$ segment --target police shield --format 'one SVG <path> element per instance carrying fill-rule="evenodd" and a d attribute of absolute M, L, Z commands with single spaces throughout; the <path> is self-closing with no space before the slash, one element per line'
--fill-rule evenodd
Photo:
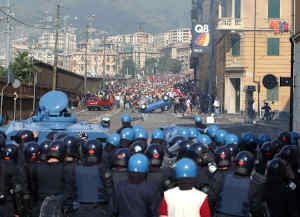
<path fill-rule="evenodd" d="M 39 217 L 65 217 L 63 216 L 62 205 L 62 199 L 61 197 L 53 196 L 48 196 L 50 197 L 46 197 L 41 206 L 40 213 Z"/>

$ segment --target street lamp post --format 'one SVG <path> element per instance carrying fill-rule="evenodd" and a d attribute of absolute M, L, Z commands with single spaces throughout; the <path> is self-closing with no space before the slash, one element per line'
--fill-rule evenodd
<path fill-rule="evenodd" d="M 89 36 L 89 32 L 92 20 L 95 16 L 96 15 L 89 15 L 88 18 L 88 22 L 86 28 L 86 38 L 85 55 L 85 68 L 84 85 L 84 94 L 87 94 L 87 83 L 88 67 L 88 48 Z"/>

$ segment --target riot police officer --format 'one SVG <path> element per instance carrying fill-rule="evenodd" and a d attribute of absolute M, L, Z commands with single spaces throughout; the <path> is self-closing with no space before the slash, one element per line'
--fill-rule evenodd
<path fill-rule="evenodd" d="M 134 131 L 130 128 L 125 128 L 121 131 L 120 135 L 121 139 L 120 140 L 120 147 L 127 148 L 130 146 L 134 139 Z"/>
<path fill-rule="evenodd" d="M 223 181 L 223 187 L 220 193 L 220 199 L 216 205 L 216 217 L 225 217 L 238 216 L 243 217 L 243 216 L 247 217 L 250 215 L 254 198 L 250 198 L 251 192 L 249 191 L 250 185 L 250 174 L 252 170 L 254 163 L 254 157 L 251 153 L 246 151 L 242 151 L 236 156 L 235 161 L 235 165 L 233 173 L 227 173 Z"/>
<path fill-rule="evenodd" d="M 162 195 L 166 187 L 166 180 L 172 180 L 172 171 L 169 167 L 167 168 L 162 168 L 161 169 L 164 158 L 165 153 L 163 148 L 161 145 L 157 144 L 151 144 L 147 149 L 145 153 L 145 154 L 148 158 L 150 163 L 150 167 L 148 177 L 149 182 L 153 183 L 154 184 L 158 187 L 161 194 Z"/>
<path fill-rule="evenodd" d="M 207 127 L 203 122 L 203 118 L 199 116 L 195 116 L 194 120 L 195 124 L 195 128 L 197 128 L 200 132 L 201 133 L 205 132 L 204 131 Z"/>
<path fill-rule="evenodd" d="M 215 125 L 212 125 L 207 128 L 207 134 L 212 138 L 210 139 L 214 139 L 216 135 L 216 133 L 219 129 L 219 127 Z"/>
<path fill-rule="evenodd" d="M 206 145 L 198 143 L 194 143 L 192 146 L 191 151 L 191 158 L 194 160 L 197 165 L 197 188 L 203 192 L 207 194 L 211 210 L 212 208 L 213 210 L 217 199 L 217 193 L 216 193 L 213 185 L 214 183 L 214 174 L 217 170 L 217 165 L 216 167 L 215 161 L 212 154 Z"/>
<path fill-rule="evenodd" d="M 117 131 L 118 134 L 120 134 L 123 129 L 128 128 L 132 128 L 131 122 L 131 118 L 128 114 L 124 114 L 121 119 L 122 126 Z"/>
<path fill-rule="evenodd" d="M 215 140 L 216 144 L 216 146 L 221 146 L 225 144 L 225 138 L 227 135 L 228 134 L 227 131 L 220 129 L 216 132 Z"/>
<path fill-rule="evenodd" d="M 105 216 L 107 212 L 108 195 L 104 185 L 105 180 L 104 176 L 105 172 L 105 166 L 101 163 L 102 153 L 102 148 L 101 143 L 96 140 L 91 140 L 86 143 L 81 143 L 80 156 L 80 162 L 76 166 L 75 170 L 76 188 L 76 200 L 79 204 L 79 209 L 73 214 L 77 217 L 84 217 Z"/>
<path fill-rule="evenodd" d="M 46 150 L 46 155 L 45 153 L 46 160 L 38 164 L 33 165 L 32 170 L 32 177 L 30 181 L 33 197 L 35 204 L 34 212 L 34 216 L 39 216 L 41 206 L 44 200 L 50 196 L 54 196 L 62 202 L 62 210 L 68 210 L 72 209 L 73 194 L 73 190 L 74 186 L 72 186 L 74 178 L 73 174 L 70 174 L 64 167 L 64 162 L 66 150 L 64 145 L 62 141 L 55 141 L 57 142 L 52 142 Z M 41 149 L 42 152 L 42 146 Z"/>
<path fill-rule="evenodd" d="M 164 192 L 163 200 L 162 200 L 160 208 L 160 216 L 164 217 L 169 216 L 176 216 L 180 217 L 189 216 L 193 216 L 210 217 L 211 213 L 207 196 L 205 193 L 195 188 L 197 181 L 197 167 L 194 161 L 188 158 L 184 158 L 176 163 L 175 170 L 175 174 L 177 181 L 178 186 L 174 188 L 168 190 Z"/>
<path fill-rule="evenodd" d="M 275 217 L 286 217 L 284 216 L 299 217 L 299 214 L 297 197 L 296 193 L 295 186 L 290 185 L 290 181 L 287 172 L 285 163 L 279 158 L 275 158 L 268 164 L 267 169 L 267 177 L 265 186 L 263 190 L 263 200 L 266 201 L 268 208 L 269 208 L 270 216 Z"/>
<path fill-rule="evenodd" d="M 143 129 L 141 129 L 135 132 L 134 141 L 141 141 L 147 143 L 148 137 L 148 133 Z"/>
<path fill-rule="evenodd" d="M 166 144 L 166 139 L 164 134 L 162 130 L 159 129 L 155 129 L 152 133 L 152 134 L 151 144 L 160 144 L 165 146 Z"/>
<path fill-rule="evenodd" d="M 160 196 L 158 188 L 153 184 L 146 180 L 149 169 L 149 159 L 144 155 L 139 153 L 130 157 L 128 164 L 128 179 L 122 181 L 117 184 L 114 192 L 111 199 L 110 204 L 109 216 L 113 216 L 126 217 L 130 216 L 132 217 L 136 217 L 157 216 L 158 214 Z"/>
<path fill-rule="evenodd" d="M 119 134 L 115 133 L 113 133 L 107 138 L 102 155 L 102 161 L 104 165 L 108 168 L 111 168 L 112 166 L 112 157 L 115 151 L 120 145 L 120 139 L 121 139 Z"/>
<path fill-rule="evenodd" d="M 138 140 L 134 142 L 130 145 L 129 150 L 129 156 L 131 156 L 137 153 L 142 153 L 142 154 L 146 151 L 147 145 L 146 141 L 142 140 Z"/>
<path fill-rule="evenodd" d="M 0 180 L 0 216 L 7 217 L 24 215 L 24 209 L 23 204 L 22 193 L 24 186 L 24 181 L 20 172 L 20 168 L 17 166 L 18 156 L 18 149 L 16 145 L 7 144 L 4 149 L 3 158 L 0 162 L 0 169 L 1 173 Z"/>

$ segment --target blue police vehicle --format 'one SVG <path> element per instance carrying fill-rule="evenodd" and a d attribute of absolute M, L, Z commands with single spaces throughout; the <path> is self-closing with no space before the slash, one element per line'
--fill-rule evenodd
<path fill-rule="evenodd" d="M 69 107 L 69 101 L 67 96 L 64 92 L 58 91 L 51 91 L 42 96 L 40 100 L 38 109 L 35 113 L 34 116 L 26 120 L 16 121 L 12 122 L 6 126 L 0 129 L 2 131 L 7 135 L 7 143 L 11 142 L 18 131 L 23 130 L 29 130 L 35 133 L 38 137 L 38 142 L 43 141 L 49 133 L 54 132 L 62 133 L 66 133 L 71 136 L 79 136 L 80 133 L 84 132 L 87 136 L 89 140 L 96 139 L 100 141 L 105 141 L 108 136 L 107 132 L 108 132 L 110 124 L 110 120 L 107 118 L 102 119 L 102 120 L 99 124 L 84 122 L 78 122 L 74 114 Z"/>

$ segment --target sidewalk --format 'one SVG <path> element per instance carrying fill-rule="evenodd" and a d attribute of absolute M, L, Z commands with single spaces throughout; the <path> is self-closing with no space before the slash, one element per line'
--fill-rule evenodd
<path fill-rule="evenodd" d="M 278 129 L 282 130 L 283 131 L 289 131 L 289 120 L 283 119 L 277 119 L 275 120 L 266 121 L 264 120 L 258 120 L 255 124 L 255 125 L 269 128 Z"/>

